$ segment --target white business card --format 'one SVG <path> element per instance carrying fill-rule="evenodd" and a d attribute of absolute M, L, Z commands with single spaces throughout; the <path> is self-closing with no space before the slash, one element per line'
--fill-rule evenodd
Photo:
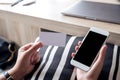
<path fill-rule="evenodd" d="M 66 34 L 62 33 L 50 32 L 40 32 L 40 41 L 43 42 L 43 45 L 48 45 L 57 46 L 64 47 L 66 43 Z"/>

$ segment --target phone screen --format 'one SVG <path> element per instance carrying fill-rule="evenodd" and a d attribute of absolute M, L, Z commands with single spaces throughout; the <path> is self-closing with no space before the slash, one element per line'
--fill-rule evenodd
<path fill-rule="evenodd" d="M 83 42 L 75 57 L 73 59 L 79 62 L 88 66 L 92 66 L 91 65 L 97 55 L 97 53 L 98 53 L 100 49 L 107 37 L 107 36 L 94 32 L 93 31 L 89 31 L 88 35 L 87 35 L 85 40 Z"/>

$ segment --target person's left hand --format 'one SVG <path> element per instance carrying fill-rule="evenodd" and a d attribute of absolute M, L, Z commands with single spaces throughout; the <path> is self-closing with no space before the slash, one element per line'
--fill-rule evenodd
<path fill-rule="evenodd" d="M 104 61 L 107 48 L 107 46 L 105 45 L 103 45 L 100 51 L 100 53 L 96 60 L 89 71 L 87 72 L 82 70 L 78 68 L 76 68 L 76 72 L 77 80 L 97 80 L 102 69 Z M 77 47 L 76 45 L 75 49 L 77 52 L 80 47 L 82 43 L 83 42 L 79 41 Z M 76 54 L 76 52 L 73 52 L 72 55 L 73 58 Z"/>
<path fill-rule="evenodd" d="M 40 55 L 38 51 L 38 49 L 42 47 L 44 45 L 40 42 L 36 42 L 38 43 L 30 43 L 26 45 L 25 45 L 19 49 L 18 54 L 17 61 L 15 65 L 12 69 L 7 72 L 11 75 L 12 75 L 15 80 L 20 80 L 26 76 L 26 75 L 32 71 L 36 63 L 38 63 L 40 59 Z"/>

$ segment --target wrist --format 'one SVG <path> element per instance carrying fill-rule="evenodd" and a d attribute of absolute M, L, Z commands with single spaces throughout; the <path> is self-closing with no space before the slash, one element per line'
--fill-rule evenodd
<path fill-rule="evenodd" d="M 8 72 L 8 73 L 13 79 L 14 80 L 23 80 L 24 76 L 21 74 L 23 73 L 21 73 L 13 68 L 14 69 L 10 69 Z"/>

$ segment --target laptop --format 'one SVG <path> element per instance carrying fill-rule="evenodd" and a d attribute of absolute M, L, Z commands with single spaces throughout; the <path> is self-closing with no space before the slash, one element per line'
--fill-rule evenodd
<path fill-rule="evenodd" d="M 97 2 L 83 1 L 78 1 L 78 2 L 68 8 L 61 13 L 68 16 L 70 16 L 84 18 L 95 20 L 104 21 L 114 23 L 120 24 L 120 5 L 116 4 L 99 3 Z"/>

